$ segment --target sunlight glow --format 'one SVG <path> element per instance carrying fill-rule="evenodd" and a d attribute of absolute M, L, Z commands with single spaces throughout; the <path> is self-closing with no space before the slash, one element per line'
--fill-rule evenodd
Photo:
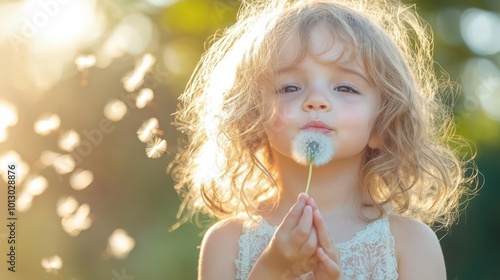
<path fill-rule="evenodd" d="M 462 35 L 467 46 L 474 52 L 480 55 L 492 55 L 500 52 L 500 38 L 497 33 L 500 29 L 500 16 L 492 12 L 484 11 L 479 9 L 471 8 L 466 10 L 462 16 L 460 27 Z"/>

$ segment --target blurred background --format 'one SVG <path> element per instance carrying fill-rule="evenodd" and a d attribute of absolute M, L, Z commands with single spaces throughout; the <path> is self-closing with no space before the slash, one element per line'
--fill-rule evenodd
<path fill-rule="evenodd" d="M 166 170 L 176 151 L 180 135 L 171 124 L 178 98 L 206 46 L 206 40 L 218 30 L 234 22 L 240 2 L 236 0 L 2 0 L 0 4 L 0 171 L 2 188 L 0 194 L 0 279 L 12 280 L 43 279 L 83 280 L 108 279 L 117 280 L 196 279 L 197 256 L 202 230 L 189 223 L 172 232 L 167 231 L 176 221 L 176 213 L 180 203 Z M 476 162 L 482 174 L 484 184 L 477 197 L 472 200 L 456 225 L 441 240 L 447 264 L 448 279 L 500 279 L 500 203 L 500 91 L 500 0 L 420 0 L 405 2 L 417 5 L 419 13 L 433 26 L 435 34 L 435 60 L 462 89 L 454 108 L 458 133 L 473 142 L 477 154 Z M 15 273 L 9 271 L 8 241 L 11 234 L 7 224 L 7 164 L 17 162 L 16 256 Z"/>

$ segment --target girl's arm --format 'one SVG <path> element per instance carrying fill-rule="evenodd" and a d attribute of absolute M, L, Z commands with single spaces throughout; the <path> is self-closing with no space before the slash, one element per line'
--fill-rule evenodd
<path fill-rule="evenodd" d="M 198 280 L 232 280 L 236 279 L 236 272 L 235 261 L 238 255 L 238 240 L 242 232 L 242 224 L 238 219 L 220 221 L 211 227 L 205 235 L 201 247 L 199 259 L 198 276 Z"/>
<path fill-rule="evenodd" d="M 398 260 L 398 272 L 400 280 L 426 279 L 427 280 L 446 280 L 446 272 L 444 258 L 438 238 L 431 228 L 420 222 L 407 217 L 393 216 L 390 217 L 391 229 L 393 231 L 396 247 L 396 253 Z"/>

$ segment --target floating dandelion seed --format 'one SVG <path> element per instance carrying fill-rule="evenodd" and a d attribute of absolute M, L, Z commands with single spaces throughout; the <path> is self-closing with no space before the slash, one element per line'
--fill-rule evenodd
<path fill-rule="evenodd" d="M 17 152 L 13 150 L 9 150 L 4 153 L 0 156 L 0 166 L 7 166 L 8 164 L 17 163 L 17 184 L 21 184 L 29 173 L 30 169 L 30 167 L 27 163 L 23 161 L 21 157 Z M 3 180 L 7 183 L 8 181 L 7 175 L 6 168 L 2 169 L 0 169 L 0 174 Z"/>
<path fill-rule="evenodd" d="M 10 126 L 13 126 L 17 124 L 18 120 L 17 107 L 12 104 L 6 101 L 2 100 L 0 100 L 0 129 L 4 129 Z"/>
<path fill-rule="evenodd" d="M 157 158 L 161 156 L 166 151 L 167 147 L 167 142 L 163 139 L 159 138 L 155 138 L 155 139 L 149 142 L 148 143 L 146 147 L 146 153 L 149 158 Z"/>
<path fill-rule="evenodd" d="M 70 215 L 74 213 L 78 207 L 79 204 L 75 198 L 71 196 L 64 198 L 60 198 L 57 203 L 57 212 L 58 216 L 62 218 Z"/>
<path fill-rule="evenodd" d="M 52 165 L 57 173 L 63 175 L 69 173 L 73 171 L 75 167 L 75 161 L 71 155 L 67 154 L 58 157 L 53 161 Z"/>
<path fill-rule="evenodd" d="M 145 54 L 142 58 L 141 61 L 134 70 L 132 74 L 132 75 L 123 78 L 124 87 L 128 92 L 132 92 L 138 88 L 139 86 L 143 84 L 145 75 L 151 68 L 154 63 L 155 63 L 156 59 L 153 55 L 149 54 Z"/>
<path fill-rule="evenodd" d="M 7 128 L 3 127 L 0 127 L 0 143 L 1 143 L 5 142 L 8 138 L 9 134 L 8 133 Z"/>
<path fill-rule="evenodd" d="M 22 192 L 16 201 L 16 210 L 20 212 L 24 212 L 28 211 L 31 207 L 32 206 L 33 196 L 30 195 L 26 193 Z"/>
<path fill-rule="evenodd" d="M 35 121 L 34 125 L 34 129 L 36 133 L 43 136 L 47 135 L 56 130 L 59 128 L 61 122 L 59 116 L 56 114 L 44 114 Z"/>
<path fill-rule="evenodd" d="M 82 55 L 76 58 L 75 63 L 77 66 L 77 68 L 80 72 L 92 67 L 96 64 L 96 56 L 91 54 L 92 55 Z"/>
<path fill-rule="evenodd" d="M 122 259 L 126 258 L 135 245 L 135 240 L 127 234 L 127 232 L 123 229 L 116 229 L 108 239 L 108 246 L 107 250 L 114 258 Z"/>
<path fill-rule="evenodd" d="M 41 261 L 42 268 L 43 267 L 46 271 L 47 272 L 54 272 L 58 271 L 62 268 L 63 264 L 62 259 L 57 255 L 55 255 L 50 257 L 44 258 Z"/>
<path fill-rule="evenodd" d="M 74 130 L 73 129 L 63 133 L 59 138 L 58 143 L 59 148 L 60 148 L 65 151 L 70 152 L 76 148 L 80 143 L 80 137 L 78 133 Z"/>
<path fill-rule="evenodd" d="M 137 132 L 139 140 L 144 143 L 148 142 L 153 138 L 157 131 L 159 127 L 159 124 L 157 119 L 155 118 L 151 118 L 142 124 L 142 125 Z"/>
<path fill-rule="evenodd" d="M 21 212 L 26 212 L 31 208 L 34 197 L 40 195 L 44 192 L 48 185 L 48 181 L 41 175 L 29 178 L 25 184 L 19 196 L 16 201 L 17 202 L 16 209 Z"/>
<path fill-rule="evenodd" d="M 40 195 L 44 192 L 48 185 L 48 182 L 46 178 L 42 176 L 38 175 L 38 176 L 28 179 L 26 183 L 25 182 L 24 192 L 28 195 L 33 196 L 31 197 Z"/>
<path fill-rule="evenodd" d="M 67 232 L 71 236 L 75 236 L 79 235 L 81 231 L 88 229 L 91 226 L 92 220 L 88 217 L 90 212 L 90 208 L 88 204 L 82 204 L 74 213 L 66 216 L 62 218 L 61 222 L 63 230 Z"/>
<path fill-rule="evenodd" d="M 40 163 L 44 165 L 44 166 L 48 166 L 52 165 L 55 160 L 61 156 L 61 154 L 55 152 L 49 151 L 43 151 L 40 156 L 40 160 L 39 158 Z"/>
<path fill-rule="evenodd" d="M 104 114 L 106 118 L 110 120 L 115 122 L 119 121 L 124 117 L 127 112 L 127 107 L 125 103 L 119 100 L 115 99 L 107 103 L 104 109 Z"/>
<path fill-rule="evenodd" d="M 72 173 L 72 174 L 70 178 L 70 184 L 73 189 L 78 190 L 82 190 L 88 187 L 92 182 L 94 178 L 92 171 L 79 169 Z"/>
<path fill-rule="evenodd" d="M 141 90 L 136 99 L 136 104 L 137 108 L 141 109 L 145 107 L 148 103 L 152 101 L 154 97 L 154 94 L 152 90 L 148 88 L 145 88 Z"/>

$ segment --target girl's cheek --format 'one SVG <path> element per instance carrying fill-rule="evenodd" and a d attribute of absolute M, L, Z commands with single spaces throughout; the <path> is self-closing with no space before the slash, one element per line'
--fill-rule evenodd
<path fill-rule="evenodd" d="M 288 104 L 281 104 L 278 106 L 280 106 L 276 115 L 270 126 L 266 128 L 266 132 L 269 138 L 273 138 L 278 134 L 283 133 L 286 129 L 291 123 L 291 118 L 292 120 L 293 114 L 291 108 Z"/>

